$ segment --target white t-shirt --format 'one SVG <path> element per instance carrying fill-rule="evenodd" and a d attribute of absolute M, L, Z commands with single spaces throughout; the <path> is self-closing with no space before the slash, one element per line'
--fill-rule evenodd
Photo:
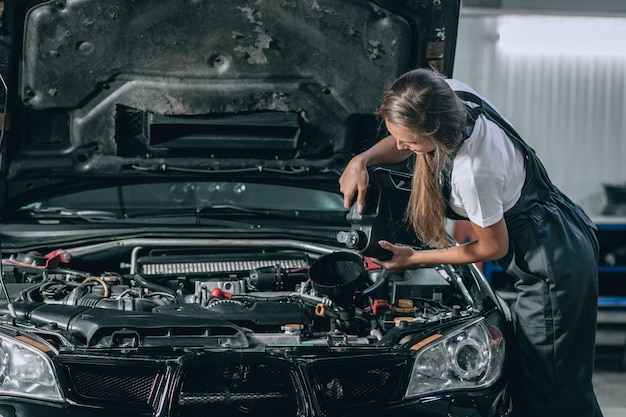
<path fill-rule="evenodd" d="M 476 121 L 474 128 L 469 138 L 465 140 L 454 160 L 451 177 L 451 186 L 450 207 L 456 213 L 467 218 L 473 223 L 483 227 L 491 226 L 503 218 L 504 213 L 515 205 L 520 196 L 525 179 L 524 156 L 514 145 L 503 130 L 481 114 Z M 474 94 L 478 95 L 472 88 L 456 80 L 446 80 L 454 91 L 468 91 Z"/>

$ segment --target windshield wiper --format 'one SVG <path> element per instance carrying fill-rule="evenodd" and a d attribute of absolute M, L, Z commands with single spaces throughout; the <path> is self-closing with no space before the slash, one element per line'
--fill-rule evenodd
<path fill-rule="evenodd" d="M 218 215 L 241 214 L 259 217 L 279 219 L 300 220 L 312 220 L 330 222 L 344 221 L 346 213 L 342 211 L 316 210 L 280 209 L 271 209 L 249 208 L 226 204 L 204 207 L 198 210 L 198 213 L 202 215 Z"/>
<path fill-rule="evenodd" d="M 276 218 L 286 218 L 290 219 L 299 218 L 301 213 L 297 210 L 260 209 L 248 208 L 226 204 L 196 208 L 192 207 L 185 208 L 181 207 L 152 210 L 133 211 L 129 210 L 126 217 L 129 218 L 154 217 L 167 217 L 190 216 L 200 217 L 211 216 L 216 216 L 220 217 L 238 215 L 244 215 L 253 217 Z"/>
<path fill-rule="evenodd" d="M 47 207 L 43 208 L 31 208 L 18 210 L 18 213 L 22 213 L 28 217 L 39 220 L 51 220 L 74 219 L 80 219 L 89 222 L 95 222 L 105 220 L 118 220 L 119 216 L 114 212 L 99 210 L 89 210 L 71 209 L 60 207 Z"/>
<path fill-rule="evenodd" d="M 178 208 L 144 211 L 128 212 L 127 217 L 135 219 L 143 217 L 166 217 L 193 216 L 203 218 L 223 218 L 227 217 L 275 219 L 294 220 L 311 220 L 331 222 L 341 222 L 345 221 L 345 213 L 340 211 L 317 211 L 290 209 L 265 209 L 244 207 L 228 204 L 219 204 L 198 208 Z"/>
<path fill-rule="evenodd" d="M 297 210 L 275 209 L 264 209 L 243 207 L 227 204 L 221 204 L 219 205 L 215 205 L 204 207 L 198 209 L 198 214 L 225 214 L 240 213 L 254 215 L 260 215 L 266 217 L 276 217 L 295 218 L 299 217 L 301 212 Z"/>

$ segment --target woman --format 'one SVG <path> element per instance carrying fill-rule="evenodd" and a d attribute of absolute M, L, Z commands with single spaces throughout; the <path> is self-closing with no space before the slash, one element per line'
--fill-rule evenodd
<path fill-rule="evenodd" d="M 530 417 L 545 416 L 602 416 L 592 386 L 597 308 L 597 268 L 598 246 L 593 223 L 583 212 L 554 186 L 534 152 L 493 108 L 471 88 L 455 80 L 447 80 L 430 70 L 418 69 L 405 74 L 395 81 L 384 95 L 379 111 L 389 135 L 350 161 L 339 181 L 346 208 L 356 199 L 357 209 L 362 210 L 369 178 L 367 168 L 374 165 L 400 162 L 415 154 L 414 178 L 407 216 L 419 238 L 434 249 L 419 250 L 382 241 L 378 244 L 394 254 L 388 261 L 376 260 L 381 266 L 395 272 L 426 265 L 446 263 L 459 264 L 495 260 L 514 279 L 518 296 L 513 308 L 516 355 L 514 372 L 513 402 L 516 416 Z M 445 227 L 447 217 L 469 220 L 476 237 L 473 241 L 455 246 L 448 246 Z"/>

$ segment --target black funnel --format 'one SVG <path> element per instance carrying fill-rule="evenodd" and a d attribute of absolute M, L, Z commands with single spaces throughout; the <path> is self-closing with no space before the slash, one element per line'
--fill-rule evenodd
<path fill-rule="evenodd" d="M 355 292 L 365 280 L 365 267 L 363 258 L 357 254 L 350 252 L 335 252 L 324 255 L 312 264 L 309 271 L 313 287 L 318 292 L 326 296 L 341 306 L 349 306 L 352 302 Z"/>

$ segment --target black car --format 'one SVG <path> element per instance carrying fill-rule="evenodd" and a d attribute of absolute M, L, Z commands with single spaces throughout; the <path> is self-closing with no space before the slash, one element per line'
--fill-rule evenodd
<path fill-rule="evenodd" d="M 0 322 L 0 416 L 180 416 L 380 416 L 508 416 L 511 412 L 507 371 L 510 315 L 475 265 L 440 265 L 393 274 L 379 267 L 371 258 L 385 256 L 376 243 L 380 238 L 421 248 L 403 217 L 412 177 L 403 165 L 372 169 L 367 205 L 362 213 L 345 209 L 337 181 L 349 158 L 382 137 L 375 109 L 387 83 L 412 67 L 431 67 L 451 77 L 460 2 L 444 0 L 50 0 L 15 0 L 1 3 L 0 70 L 2 81 L 0 236 L 2 259 Z"/>

